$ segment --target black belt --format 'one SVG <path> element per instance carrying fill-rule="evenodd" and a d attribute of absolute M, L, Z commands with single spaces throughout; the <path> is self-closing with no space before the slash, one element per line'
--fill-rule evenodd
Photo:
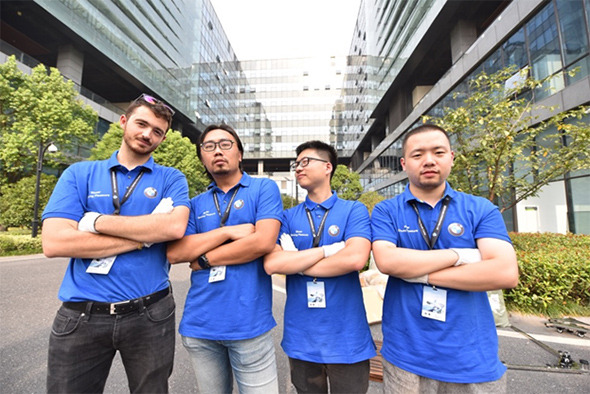
<path fill-rule="evenodd" d="M 135 299 L 112 303 L 86 301 L 84 302 L 63 302 L 63 306 L 69 309 L 81 312 L 85 312 L 89 303 L 92 303 L 91 313 L 96 314 L 103 314 L 118 315 L 133 312 L 139 310 L 140 305 L 147 307 L 157 302 L 168 295 L 170 292 L 170 287 L 166 288 L 166 289 L 141 297 Z"/>

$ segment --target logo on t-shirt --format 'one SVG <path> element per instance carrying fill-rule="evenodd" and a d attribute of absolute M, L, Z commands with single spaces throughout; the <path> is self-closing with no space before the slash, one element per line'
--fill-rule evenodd
<path fill-rule="evenodd" d="M 460 236 L 464 234 L 464 227 L 459 223 L 452 223 L 448 226 L 448 230 L 451 235 L 456 236 Z"/>
<path fill-rule="evenodd" d="M 148 187 L 144 189 L 144 195 L 149 198 L 152 199 L 156 197 L 158 193 L 156 189 L 152 187 Z"/>
<path fill-rule="evenodd" d="M 416 233 L 419 231 L 416 229 L 409 229 L 411 228 L 407 225 L 404 225 L 404 228 L 402 229 L 398 228 L 398 232 L 401 233 Z"/>
<path fill-rule="evenodd" d="M 239 210 L 239 209 L 243 208 L 244 204 L 244 201 L 241 199 L 234 202 L 234 208 Z"/>
<path fill-rule="evenodd" d="M 328 230 L 328 234 L 331 236 L 336 236 L 340 234 L 340 228 L 336 225 L 331 225 Z"/>

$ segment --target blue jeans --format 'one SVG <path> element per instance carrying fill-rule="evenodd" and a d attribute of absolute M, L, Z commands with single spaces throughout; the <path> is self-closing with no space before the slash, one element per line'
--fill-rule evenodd
<path fill-rule="evenodd" d="M 231 393 L 233 389 L 233 376 L 235 375 L 240 394 L 263 394 L 278 393 L 278 380 L 274 345 L 270 331 L 252 339 L 219 341 L 188 337 L 182 336 L 183 344 L 191 357 L 198 384 L 199 392 L 210 394 L 217 393 L 224 394 Z"/>
<path fill-rule="evenodd" d="M 138 311 L 122 315 L 90 314 L 91 302 L 84 312 L 75 311 L 62 306 L 58 311 L 53 324 L 49 345 L 47 385 L 47 393 L 102 393 L 105 385 L 114 356 L 119 351 L 127 376 L 131 393 L 168 393 L 168 380 L 173 368 L 175 341 L 175 304 L 172 292 L 169 295 L 146 308 L 141 305 Z"/>

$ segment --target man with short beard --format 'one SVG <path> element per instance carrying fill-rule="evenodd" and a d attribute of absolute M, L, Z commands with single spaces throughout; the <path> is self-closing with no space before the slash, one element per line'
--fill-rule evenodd
<path fill-rule="evenodd" d="M 47 257 L 71 257 L 59 294 L 62 305 L 54 320 L 49 345 L 47 391 L 68 393 L 103 392 L 114 355 L 119 351 L 128 379 L 130 392 L 168 392 L 168 381 L 173 365 L 175 342 L 175 304 L 169 282 L 165 242 L 181 238 L 186 228 L 189 212 L 188 186 L 185 176 L 178 170 L 156 164 L 150 154 L 165 140 L 174 112 L 168 105 L 150 95 L 142 94 L 119 119 L 124 132 L 121 147 L 108 160 L 79 162 L 69 167 L 60 178 L 44 211 L 42 239 L 44 252 Z"/>
<path fill-rule="evenodd" d="M 262 257 L 273 249 L 278 236 L 282 211 L 282 200 L 276 183 L 268 178 L 255 178 L 242 171 L 243 146 L 235 130 L 227 125 L 209 125 L 200 136 L 198 155 L 212 181 L 207 191 L 191 200 L 191 212 L 185 237 L 168 245 L 168 258 L 171 263 L 189 262 L 192 270 L 191 283 L 179 329 L 183 343 L 191 357 L 200 393 L 232 393 L 234 375 L 240 392 L 270 394 L 278 392 L 277 372 L 274 345 L 270 331 L 276 324 L 272 314 L 272 278 L 264 271 Z"/>

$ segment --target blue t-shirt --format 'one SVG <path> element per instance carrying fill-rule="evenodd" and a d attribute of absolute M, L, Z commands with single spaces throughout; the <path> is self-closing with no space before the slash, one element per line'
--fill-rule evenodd
<path fill-rule="evenodd" d="M 284 331 L 282 345 L 285 352 L 289 357 L 306 361 L 320 363 L 344 363 L 349 364 L 366 360 L 376 355 L 375 347 L 367 320 L 358 272 L 351 272 L 345 275 L 316 279 L 324 284 L 326 308 L 308 308 L 307 287 L 315 278 L 302 275 L 287 275 L 286 283 L 287 295 L 284 317 Z M 329 199 L 320 204 L 315 203 L 308 198 L 304 203 L 285 211 L 281 232 L 290 234 L 298 251 L 313 248 L 313 237 L 305 207 L 310 210 L 316 231 L 319 227 L 324 215 L 328 211 L 323 229 L 319 246 L 347 240 L 353 237 L 360 237 L 371 240 L 371 232 L 369 216 L 367 208 L 359 202 L 342 200 L 334 193 Z"/>
<path fill-rule="evenodd" d="M 209 283 L 210 269 L 193 271 L 191 275 L 191 285 L 186 300 L 183 316 L 178 330 L 183 336 L 214 340 L 238 340 L 254 338 L 268 331 L 276 325 L 272 312 L 272 279 L 265 271 L 263 265 L 263 256 L 250 262 L 227 266 L 225 280 Z M 212 195 L 217 194 L 220 212 L 224 214 L 236 187 L 240 187 L 234 199 L 225 226 L 249 223 L 254 224 L 260 220 L 269 219 L 282 220 L 282 202 L 279 190 L 275 182 L 266 178 L 254 178 L 244 173 L 238 185 L 225 193 L 212 183 L 209 190 L 191 200 L 191 210 L 186 235 L 205 233 L 220 227 L 221 220 Z"/>
<path fill-rule="evenodd" d="M 382 328 L 384 337 L 381 353 L 385 359 L 398 367 L 418 375 L 437 380 L 455 383 L 477 383 L 498 380 L 507 369 L 498 358 L 498 340 L 493 316 L 486 292 L 475 292 L 447 289 L 446 323 L 421 316 L 423 289 L 426 285 L 406 282 L 390 275 L 386 289 L 383 308 Z M 482 238 L 493 238 L 511 242 L 498 208 L 486 199 L 455 191 L 447 183 L 445 192 L 451 199 L 435 249 L 464 248 L 477 248 L 476 240 Z M 407 186 L 403 194 L 377 204 L 372 214 L 373 241 L 384 240 L 394 243 L 398 247 L 422 250 L 429 249 L 419 229 L 418 216 L 409 202 L 416 201 L 420 216 L 430 236 L 438 219 L 443 199 L 434 208 L 414 197 Z"/>
<path fill-rule="evenodd" d="M 104 214 L 112 214 L 114 210 L 112 195 L 111 170 L 115 170 L 120 198 L 121 199 L 140 171 L 144 170 L 143 175 L 128 200 L 121 205 L 120 216 L 133 216 L 150 214 L 163 198 L 171 197 L 175 206 L 189 206 L 188 187 L 185 176 L 178 169 L 157 165 L 152 157 L 143 165 L 129 171 L 116 160 L 117 151 L 107 160 L 78 162 L 67 168 L 60 178 L 42 215 L 43 220 L 50 218 L 63 218 L 79 221 L 86 212 L 96 212 Z M 108 274 L 89 274 L 86 270 L 92 259 L 71 258 L 59 292 L 59 299 L 65 302 L 96 301 L 101 302 L 116 302 L 144 296 L 169 287 L 168 274 L 170 265 L 166 259 L 166 243 L 155 243 L 151 247 L 118 255 Z"/>

